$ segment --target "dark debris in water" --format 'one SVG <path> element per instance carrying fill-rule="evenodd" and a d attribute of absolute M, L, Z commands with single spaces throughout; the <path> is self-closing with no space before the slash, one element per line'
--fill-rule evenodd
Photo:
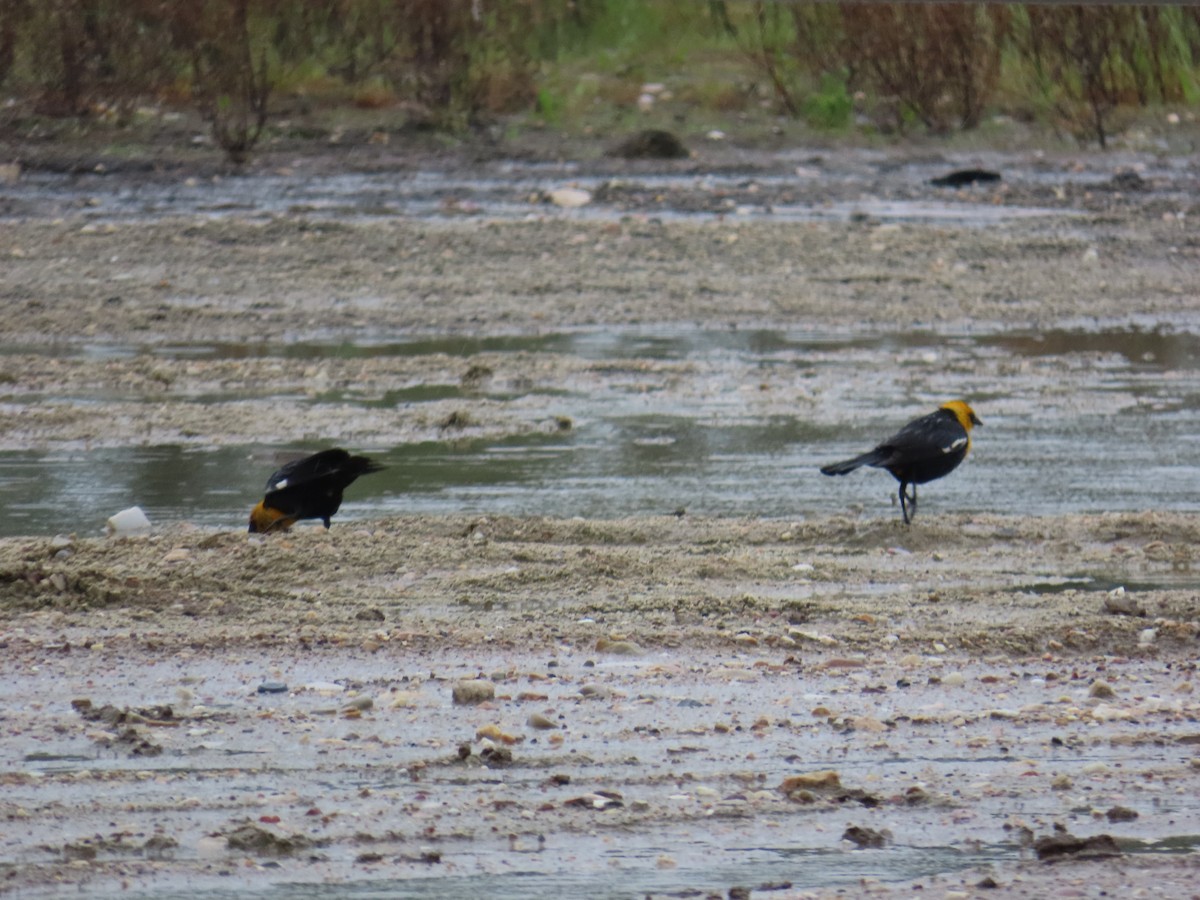
<path fill-rule="evenodd" d="M 998 183 L 1002 179 L 1000 173 L 994 171 L 973 168 L 969 169 L 957 170 L 945 175 L 931 179 L 930 184 L 936 187 L 958 188 L 980 184 Z"/>

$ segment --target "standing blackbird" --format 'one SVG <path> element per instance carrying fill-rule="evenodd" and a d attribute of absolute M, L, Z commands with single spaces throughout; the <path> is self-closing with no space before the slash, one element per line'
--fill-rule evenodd
<path fill-rule="evenodd" d="M 909 525 L 917 510 L 916 486 L 947 475 L 961 463 L 970 448 L 969 433 L 973 426 L 982 424 L 968 404 L 959 400 L 945 402 L 934 412 L 911 421 L 894 435 L 870 451 L 848 460 L 823 467 L 820 471 L 827 475 L 845 475 L 864 465 L 886 469 L 900 482 L 899 495 L 904 522 Z M 911 494 L 906 490 L 912 485 Z"/>
<path fill-rule="evenodd" d="M 340 507 L 344 489 L 360 476 L 381 470 L 382 466 L 363 456 L 351 456 L 346 450 L 334 448 L 283 465 L 267 481 L 264 498 L 250 511 L 249 532 L 287 531 L 298 519 L 320 518 L 327 530 L 330 525 L 330 519 Z"/>

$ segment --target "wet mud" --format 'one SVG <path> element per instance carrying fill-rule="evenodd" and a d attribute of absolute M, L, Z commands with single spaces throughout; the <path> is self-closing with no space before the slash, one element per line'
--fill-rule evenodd
<path fill-rule="evenodd" d="M 1200 710 L 1194 688 L 1200 614 L 1196 301 L 1192 166 L 1154 157 L 888 159 L 861 151 L 836 158 L 782 157 L 709 172 L 693 159 L 667 171 L 486 163 L 482 174 L 363 171 L 357 183 L 326 169 L 220 178 L 27 175 L 6 196 L 0 240 L 0 483 L 8 521 L 0 539 L 1 892 L 162 897 L 245 895 L 495 897 L 837 896 L 911 891 L 998 896 L 1194 891 L 1200 830 Z M 900 525 L 888 477 L 822 481 L 815 468 L 950 396 L 968 396 L 985 422 L 967 465 L 926 491 L 914 526 Z M 305 526 L 269 539 L 244 534 L 244 517 L 279 453 L 329 442 L 380 455 L 392 468 L 357 484 L 331 531 Z M 103 519 L 149 492 L 154 530 L 146 536 L 103 538 Z M 929 177 L 973 164 L 1004 172 L 1001 185 L 933 189 Z M 546 202 L 547 192 L 576 181 L 594 197 L 578 211 Z"/>

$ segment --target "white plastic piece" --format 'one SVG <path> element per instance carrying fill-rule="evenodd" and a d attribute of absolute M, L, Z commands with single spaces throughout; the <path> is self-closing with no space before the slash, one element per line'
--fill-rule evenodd
<path fill-rule="evenodd" d="M 106 527 L 109 536 L 124 536 L 148 533 L 151 527 L 151 523 L 140 507 L 134 506 L 114 514 L 107 520 Z"/>

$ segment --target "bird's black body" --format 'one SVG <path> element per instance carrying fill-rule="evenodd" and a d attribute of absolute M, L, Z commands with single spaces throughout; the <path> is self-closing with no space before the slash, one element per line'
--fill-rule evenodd
<path fill-rule="evenodd" d="M 251 514 L 250 531 L 285 530 L 298 519 L 321 519 L 327 529 L 330 525 L 330 520 L 340 507 L 345 489 L 361 475 L 379 471 L 383 467 L 364 456 L 353 456 L 345 450 L 334 448 L 288 463 L 271 475 L 267 482 L 263 500 Z"/>
<path fill-rule="evenodd" d="M 949 474 L 963 461 L 970 447 L 969 428 L 980 423 L 970 407 L 960 401 L 952 401 L 934 412 L 909 422 L 899 431 L 870 451 L 848 460 L 823 467 L 820 472 L 827 475 L 845 475 L 863 466 L 887 469 L 900 483 L 899 493 L 904 521 L 908 524 L 915 514 L 917 503 L 915 485 L 926 483 Z M 912 493 L 907 491 L 912 484 Z"/>

